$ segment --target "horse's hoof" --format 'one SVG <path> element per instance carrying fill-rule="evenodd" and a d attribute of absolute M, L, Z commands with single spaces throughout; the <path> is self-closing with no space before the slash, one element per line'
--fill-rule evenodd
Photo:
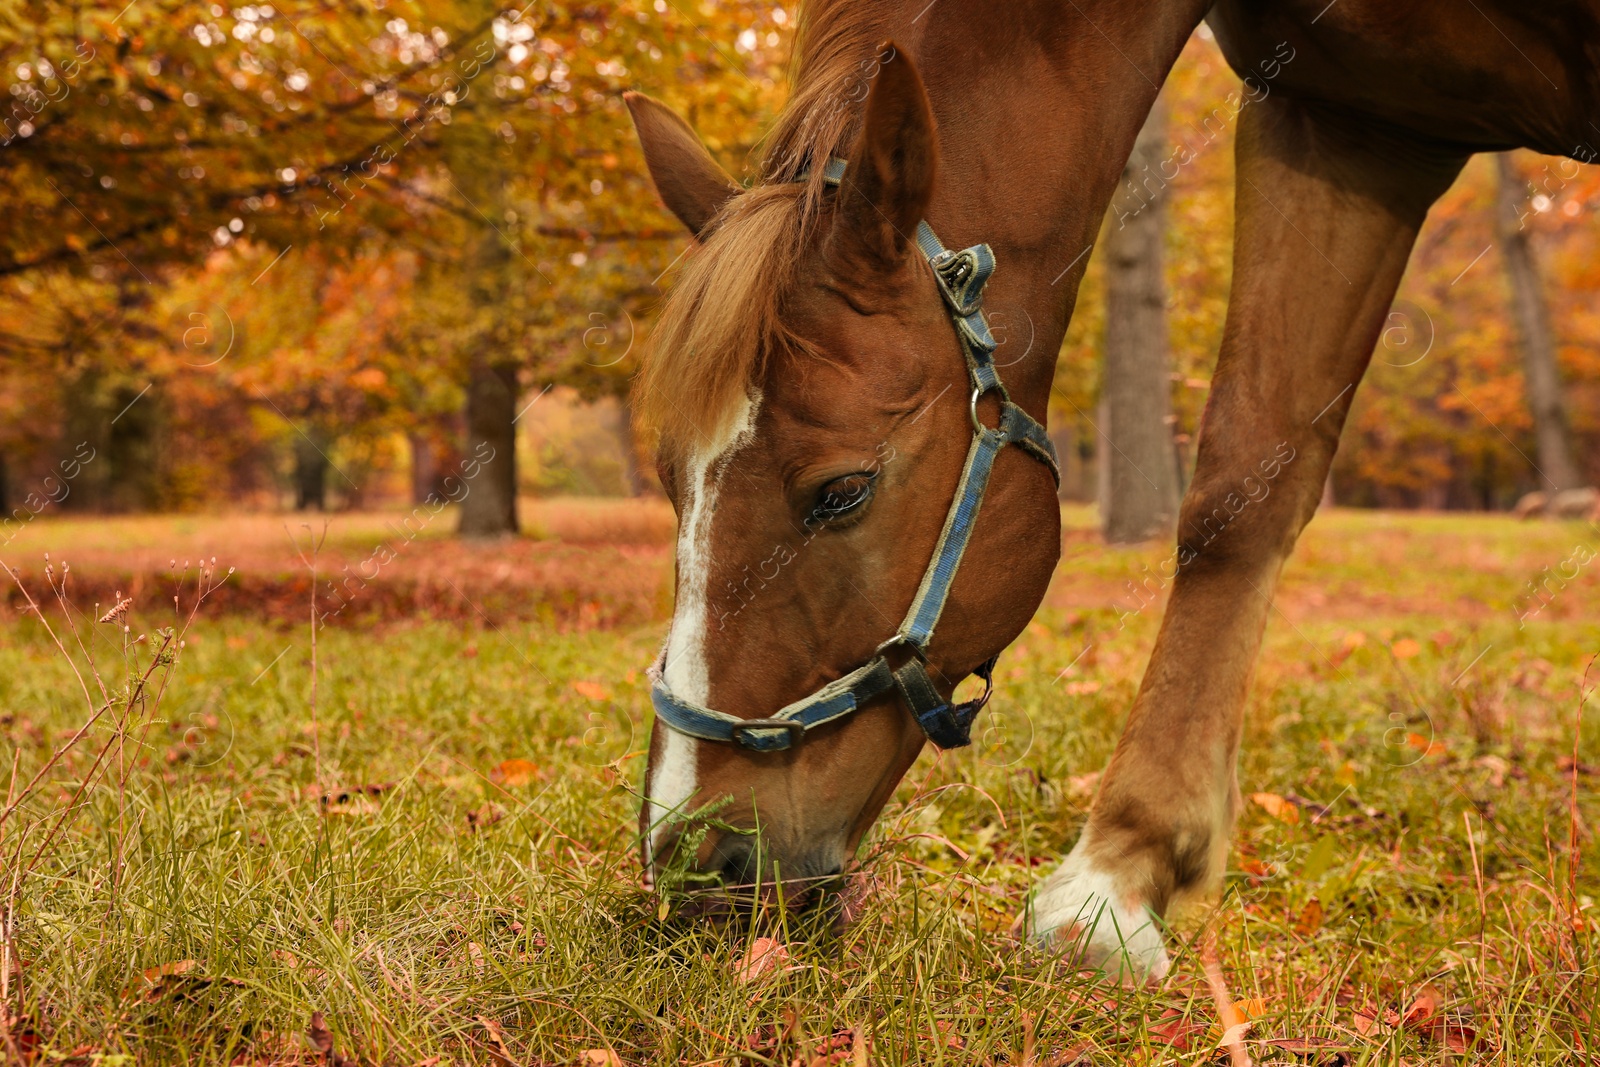
<path fill-rule="evenodd" d="M 1034 895 L 1028 932 L 1035 944 L 1069 954 L 1086 969 L 1100 969 L 1109 979 L 1125 984 L 1159 981 L 1170 968 L 1159 918 L 1145 906 L 1137 893 L 1118 890 L 1116 876 L 1095 866 L 1079 845 L 1058 869 L 1039 885 Z"/>

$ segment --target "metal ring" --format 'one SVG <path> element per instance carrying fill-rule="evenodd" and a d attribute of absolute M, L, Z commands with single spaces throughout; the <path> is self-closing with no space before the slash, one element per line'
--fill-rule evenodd
<path fill-rule="evenodd" d="M 991 391 L 999 391 L 1004 395 L 1004 387 L 998 384 L 985 387 L 976 384 L 972 391 L 969 403 L 969 418 L 975 434 L 981 436 L 987 433 L 1000 433 L 1000 427 L 991 428 L 984 426 L 978 418 L 977 409 L 977 403 L 982 396 Z"/>

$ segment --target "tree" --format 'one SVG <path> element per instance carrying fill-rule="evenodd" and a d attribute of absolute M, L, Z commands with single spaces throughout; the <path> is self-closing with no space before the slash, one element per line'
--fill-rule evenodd
<path fill-rule="evenodd" d="M 1102 528 L 1107 541 L 1115 543 L 1141 542 L 1167 533 L 1176 521 L 1179 492 L 1172 430 L 1163 246 L 1166 236 L 1167 181 L 1159 174 L 1166 146 L 1166 105 L 1159 99 L 1139 134 L 1123 175 L 1123 193 L 1112 204 L 1104 250 L 1106 269 L 1106 328 L 1101 430 L 1105 438 Z"/>
<path fill-rule="evenodd" d="M 1497 154 L 1498 192 L 1496 208 L 1496 235 L 1504 261 L 1511 292 L 1510 308 L 1525 369 L 1527 403 L 1533 419 L 1539 459 L 1539 470 L 1553 492 L 1582 487 L 1586 482 L 1574 458 L 1550 312 L 1534 251 L 1523 219 L 1533 211 L 1527 183 L 1521 178 L 1509 153 Z"/>

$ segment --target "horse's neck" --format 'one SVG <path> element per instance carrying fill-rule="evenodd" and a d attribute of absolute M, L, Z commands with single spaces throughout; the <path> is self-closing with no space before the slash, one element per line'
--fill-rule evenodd
<path fill-rule="evenodd" d="M 992 307 L 1032 321 L 1034 356 L 1006 370 L 1009 385 L 1025 405 L 1043 404 L 1090 248 L 1140 128 L 1170 68 L 1208 5 L 1207 0 L 1152 0 L 1137 4 L 1105 0 L 1013 0 L 988 5 L 983 17 L 973 17 L 970 5 L 912 0 L 909 47 L 928 88 L 941 135 L 940 181 L 928 219 L 946 244 L 955 248 L 983 241 L 995 248 L 999 266 L 987 298 Z"/>

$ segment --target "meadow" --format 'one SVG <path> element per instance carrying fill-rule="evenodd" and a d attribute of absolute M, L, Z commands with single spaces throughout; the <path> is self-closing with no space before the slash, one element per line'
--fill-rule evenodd
<path fill-rule="evenodd" d="M 1160 621 L 1162 547 L 1106 548 L 1088 508 L 1067 507 L 1062 562 L 1044 607 L 1005 658 L 975 746 L 919 759 L 870 836 L 840 901 L 813 913 L 760 912 L 748 924 L 714 927 L 640 885 L 637 796 L 649 726 L 645 676 L 670 612 L 672 516 L 662 503 L 557 501 L 526 505 L 524 538 L 480 548 L 449 540 L 446 513 L 406 542 L 312 639 L 307 537 L 297 518 L 220 516 L 35 521 L 0 552 L 19 580 L 0 602 L 0 723 L 12 757 L 0 848 L 0 1054 L 31 1063 L 116 1064 L 1196 1064 L 1246 1055 L 1256 1064 L 1600 1063 L 1599 724 L 1586 703 L 1600 677 L 1594 526 L 1335 509 L 1314 520 L 1285 574 L 1247 713 L 1238 831 L 1221 892 L 1173 919 L 1174 971 L 1152 988 L 1117 989 L 1016 938 L 1029 887 L 1075 840 Z M 324 578 L 358 570 L 404 515 L 336 515 L 315 564 Z M 220 585 L 195 608 L 199 560 Z"/>

